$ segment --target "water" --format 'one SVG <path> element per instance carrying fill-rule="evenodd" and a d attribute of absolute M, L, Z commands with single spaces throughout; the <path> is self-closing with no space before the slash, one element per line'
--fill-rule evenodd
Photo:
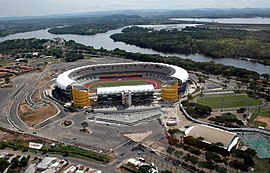
<path fill-rule="evenodd" d="M 270 24 L 270 18 L 255 17 L 253 18 L 173 18 L 169 20 L 182 21 L 190 21 L 207 22 L 226 23 L 237 24 Z"/>
<path fill-rule="evenodd" d="M 198 25 L 202 25 L 200 24 L 170 24 L 166 25 L 135 25 L 137 26 L 150 29 L 155 29 L 153 30 L 159 31 L 163 29 L 168 30 L 176 29 L 180 30 L 187 27 L 187 26 L 190 27 L 194 27 Z"/>
<path fill-rule="evenodd" d="M 137 46 L 131 45 L 126 44 L 122 42 L 114 42 L 109 36 L 116 33 L 120 33 L 123 28 L 119 28 L 121 29 L 111 30 L 107 32 L 94 35 L 77 35 L 71 34 L 57 35 L 48 33 L 48 29 L 34 31 L 22 33 L 15 34 L 4 37 L 0 37 L 0 42 L 7 40 L 16 39 L 26 39 L 31 38 L 46 39 L 50 39 L 58 37 L 64 38 L 66 40 L 73 40 L 77 42 L 88 46 L 92 46 L 95 48 L 100 48 L 102 47 L 109 50 L 112 50 L 116 48 L 122 49 L 129 52 L 138 52 L 146 54 L 159 54 L 163 56 L 175 56 L 180 57 L 186 59 L 190 59 L 197 62 L 208 62 L 212 61 L 216 63 L 225 64 L 223 65 L 233 66 L 250 70 L 258 72 L 259 74 L 266 73 L 270 74 L 270 66 L 265 66 L 261 64 L 251 62 L 243 60 L 234 59 L 228 58 L 222 58 L 216 59 L 199 54 L 192 54 L 188 55 L 178 54 L 166 54 L 149 49 L 141 48 Z M 163 26 L 168 28 L 168 25 Z"/>

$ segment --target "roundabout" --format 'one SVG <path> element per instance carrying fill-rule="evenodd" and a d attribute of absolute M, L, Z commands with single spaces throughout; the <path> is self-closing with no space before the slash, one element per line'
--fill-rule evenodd
<path fill-rule="evenodd" d="M 60 126 L 64 128 L 70 127 L 75 123 L 71 120 L 64 120 L 64 121 L 60 123 Z"/>

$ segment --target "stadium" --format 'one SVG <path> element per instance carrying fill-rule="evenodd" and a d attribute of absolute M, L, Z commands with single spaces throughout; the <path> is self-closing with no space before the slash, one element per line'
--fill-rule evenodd
<path fill-rule="evenodd" d="M 186 91 L 188 85 L 187 82 L 189 77 L 187 71 L 180 67 L 162 63 L 140 62 L 134 62 L 130 63 L 101 64 L 84 66 L 72 69 L 64 72 L 57 77 L 55 84 L 54 97 L 65 103 L 70 102 L 74 107 L 81 108 L 88 106 L 102 106 L 106 105 L 111 106 L 117 106 L 121 105 L 125 107 L 133 106 L 156 102 L 174 102 L 178 101 L 180 95 Z"/>

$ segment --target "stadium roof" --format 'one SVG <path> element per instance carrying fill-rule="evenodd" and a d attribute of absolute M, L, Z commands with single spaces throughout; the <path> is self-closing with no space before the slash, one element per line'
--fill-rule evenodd
<path fill-rule="evenodd" d="M 237 143 L 239 138 L 238 138 L 236 133 L 234 133 L 216 128 L 210 126 L 204 125 L 197 125 L 190 127 L 185 131 L 185 135 L 188 136 L 192 136 L 196 138 L 201 137 L 205 138 L 202 140 L 207 143 L 216 143 L 221 142 L 223 145 L 224 143 L 224 148 L 228 150 L 226 151 L 230 151 Z"/>
<path fill-rule="evenodd" d="M 125 86 L 109 87 L 105 87 L 97 88 L 97 95 L 112 94 L 116 94 L 121 93 L 126 91 L 127 92 L 137 93 L 146 92 L 150 92 L 154 91 L 154 86 L 152 85 L 136 85 L 134 86 Z"/>
<path fill-rule="evenodd" d="M 173 73 L 167 75 L 170 76 L 180 80 L 184 83 L 188 80 L 189 76 L 186 70 L 180 67 L 172 65 L 161 63 L 143 62 L 133 62 L 131 63 L 123 63 L 105 64 L 101 64 L 84 66 L 75 68 L 67 71 L 59 75 L 56 80 L 56 85 L 62 89 L 65 89 L 70 85 L 74 83 L 76 83 L 76 81 L 70 78 L 70 74 L 78 70 L 81 70 L 86 68 L 108 66 L 112 66 L 127 65 L 131 65 L 135 64 L 140 65 L 158 65 L 167 67 L 173 69 Z"/>

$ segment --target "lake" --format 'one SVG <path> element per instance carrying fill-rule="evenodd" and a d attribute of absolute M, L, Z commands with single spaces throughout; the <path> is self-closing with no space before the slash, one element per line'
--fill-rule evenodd
<path fill-rule="evenodd" d="M 146 54 L 159 54 L 163 56 L 175 56 L 180 57 L 186 59 L 190 59 L 197 62 L 208 62 L 213 61 L 214 63 L 218 63 L 226 65 L 231 66 L 242 68 L 258 72 L 259 74 L 266 73 L 270 73 L 270 66 L 265 66 L 261 64 L 255 63 L 248 61 L 236 59 L 228 58 L 218 58 L 220 59 L 205 56 L 201 54 L 192 54 L 188 55 L 178 54 L 166 54 L 149 49 L 141 48 L 137 46 L 126 44 L 122 42 L 114 42 L 109 36 L 116 33 L 120 33 L 123 28 L 119 28 L 121 29 L 111 30 L 107 32 L 94 35 L 79 35 L 69 34 L 57 35 L 48 33 L 48 29 L 34 31 L 22 33 L 13 34 L 5 37 L 0 37 L 0 42 L 7 40 L 16 39 L 38 38 L 39 39 L 50 39 L 58 37 L 64 38 L 66 40 L 73 40 L 77 42 L 88 46 L 92 46 L 95 48 L 100 48 L 102 47 L 109 50 L 112 50 L 116 48 L 122 49 L 129 52 L 138 52 Z M 164 27 L 173 27 L 168 25 L 164 25 Z M 157 27 L 160 28 L 160 25 Z M 183 27 L 183 25 L 180 26 Z"/>
<path fill-rule="evenodd" d="M 172 18 L 169 20 L 180 21 L 186 21 L 209 22 L 221 23 L 242 24 L 270 24 L 270 18 L 255 17 L 253 18 Z"/>

